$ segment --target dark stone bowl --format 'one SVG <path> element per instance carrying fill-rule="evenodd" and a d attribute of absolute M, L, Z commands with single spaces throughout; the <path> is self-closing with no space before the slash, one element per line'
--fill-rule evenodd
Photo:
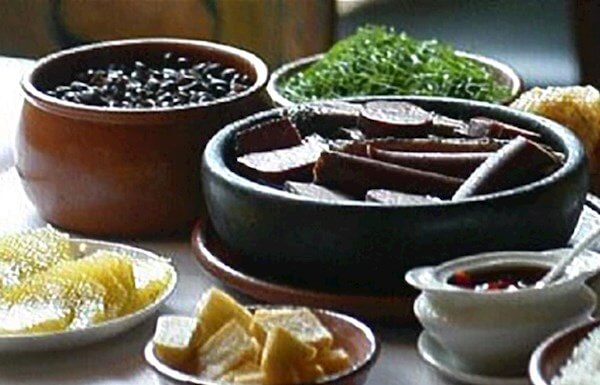
<path fill-rule="evenodd" d="M 233 167 L 235 133 L 259 123 L 280 116 L 286 110 L 276 109 L 256 114 L 227 126 L 210 140 L 204 153 L 202 172 L 203 187 L 210 217 L 216 231 L 226 246 L 244 255 L 252 269 L 257 274 L 294 285 L 340 292 L 400 294 L 409 292 L 402 278 L 406 270 L 419 265 L 438 264 L 454 257 L 493 250 L 539 250 L 564 246 L 570 238 L 581 212 L 588 187 L 587 165 L 582 144 L 567 128 L 546 119 L 498 105 L 454 99 L 425 97 L 365 97 L 346 99 L 357 102 L 372 100 L 404 100 L 455 118 L 467 119 L 473 116 L 486 116 L 541 133 L 544 141 L 566 154 L 566 161 L 560 169 L 539 181 L 512 189 L 459 201 L 412 207 L 387 206 L 366 202 L 323 202 L 295 195 L 251 180 L 236 173 Z"/>

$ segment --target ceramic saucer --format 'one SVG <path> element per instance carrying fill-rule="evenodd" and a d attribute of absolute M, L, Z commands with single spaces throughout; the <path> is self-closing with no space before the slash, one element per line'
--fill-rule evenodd
<path fill-rule="evenodd" d="M 481 375 L 469 373 L 462 369 L 453 356 L 433 338 L 426 332 L 422 332 L 419 337 L 417 343 L 417 349 L 422 359 L 445 376 L 449 378 L 466 384 L 479 385 L 529 385 L 530 383 L 527 377 L 498 377 Z"/>
<path fill-rule="evenodd" d="M 229 286 L 255 299 L 269 303 L 278 304 L 286 304 L 311 307 L 321 307 L 325 306 L 330 309 L 370 319 L 376 319 L 382 321 L 391 321 L 409 324 L 414 322 L 414 316 L 412 310 L 414 297 L 407 295 L 403 296 L 358 294 L 325 292 L 309 287 L 299 287 L 282 282 L 271 277 L 266 277 L 249 270 L 243 256 L 230 251 L 222 243 L 214 231 L 210 223 L 201 219 L 197 223 L 192 233 L 192 248 L 198 260 L 205 270 Z"/>
<path fill-rule="evenodd" d="M 126 331 L 141 323 L 153 315 L 174 291 L 177 281 L 177 274 L 170 261 L 150 251 L 123 244 L 84 239 L 70 239 L 74 249 L 82 251 L 89 255 L 99 250 L 108 250 L 128 255 L 134 262 L 138 260 L 144 263 L 150 263 L 150 267 L 157 269 L 169 269 L 171 273 L 171 278 L 165 290 L 151 303 L 136 312 L 112 319 L 80 329 L 24 334 L 9 334 L 0 336 L 0 354 L 6 354 L 48 351 L 74 348 L 108 339 Z"/>

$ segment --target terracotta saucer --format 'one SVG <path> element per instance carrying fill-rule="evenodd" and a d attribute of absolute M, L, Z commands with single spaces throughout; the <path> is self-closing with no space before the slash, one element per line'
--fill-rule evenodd
<path fill-rule="evenodd" d="M 384 296 L 331 293 L 290 286 L 270 279 L 257 277 L 256 274 L 248 272 L 248 268 L 242 264 L 243 258 L 227 250 L 216 235 L 211 225 L 204 220 L 199 220 L 196 224 L 192 233 L 192 247 L 197 258 L 203 267 L 214 276 L 230 287 L 258 300 L 270 303 L 296 305 L 331 309 L 371 319 L 396 321 L 416 322 L 412 310 L 413 300 L 412 296 Z"/>
<path fill-rule="evenodd" d="M 194 227 L 191 240 L 192 248 L 200 264 L 211 274 L 230 287 L 258 300 L 275 304 L 289 304 L 332 309 L 370 319 L 417 323 L 412 310 L 414 296 L 407 294 L 389 295 L 336 293 L 302 286 L 297 281 L 292 285 L 269 275 L 268 266 L 257 266 L 256 262 L 228 250 L 216 234 L 211 224 L 204 219 L 200 219 Z M 600 222 L 600 198 L 588 194 L 580 220 L 571 240 L 571 244 Z M 597 242 L 591 249 L 600 250 L 600 242 Z"/>

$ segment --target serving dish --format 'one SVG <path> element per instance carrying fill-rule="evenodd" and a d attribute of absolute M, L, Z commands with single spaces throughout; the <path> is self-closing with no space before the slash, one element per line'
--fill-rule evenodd
<path fill-rule="evenodd" d="M 539 250 L 564 246 L 571 235 L 582 210 L 588 183 L 585 158 L 581 144 L 569 130 L 548 120 L 495 105 L 456 99 L 417 97 L 368 97 L 346 99 L 353 102 L 378 100 L 411 102 L 427 110 L 433 110 L 450 117 L 463 119 L 478 115 L 487 116 L 542 134 L 543 140 L 566 154 L 566 161 L 556 172 L 536 182 L 516 188 L 454 202 L 450 201 L 420 206 L 387 206 L 366 202 L 344 201 L 320 201 L 299 196 L 253 181 L 236 173 L 232 161 L 236 133 L 260 123 L 280 117 L 286 113 L 286 109 L 276 109 L 254 115 L 229 125 L 210 140 L 203 157 L 202 180 L 210 218 L 215 230 L 227 248 L 239 253 L 258 267 L 262 265 L 278 271 L 280 279 L 301 280 L 315 289 L 356 294 L 384 294 L 413 293 L 399 279 L 405 271 L 417 265 L 434 264 L 457 256 L 492 250 Z"/>
<path fill-rule="evenodd" d="M 451 354 L 431 336 L 428 332 L 424 331 L 419 336 L 417 342 L 417 350 L 421 358 L 428 364 L 444 376 L 455 381 L 465 384 L 476 385 L 486 384 L 487 385 L 529 385 L 530 383 L 527 377 L 523 376 L 519 377 L 508 377 L 484 375 L 472 373 L 464 368 L 456 361 L 455 357 Z"/>
<path fill-rule="evenodd" d="M 268 71 L 264 62 L 252 53 L 233 47 L 204 41 L 163 38 L 147 38 L 97 43 L 57 52 L 39 60 L 21 82 L 25 97 L 17 139 L 17 169 L 27 194 L 45 220 L 60 227 L 87 234 L 121 236 L 165 234 L 189 230 L 195 219 L 202 213 L 203 203 L 201 190 L 199 157 L 209 138 L 227 123 L 264 108 L 267 104 L 263 91 L 268 77 Z M 148 108 L 139 109 L 95 106 L 74 103 L 49 96 L 42 90 L 67 81 L 68 77 L 87 68 L 102 68 L 114 63 L 141 60 L 149 64 L 160 59 L 167 52 L 197 60 L 218 62 L 234 67 L 251 78 L 253 84 L 244 91 L 209 102 L 184 106 Z"/>
<path fill-rule="evenodd" d="M 70 349 L 94 343 L 113 337 L 130 329 L 152 316 L 170 296 L 173 292 L 177 283 L 177 272 L 171 267 L 171 278 L 169 284 L 157 299 L 146 307 L 133 313 L 90 326 L 86 328 L 56 332 L 38 333 L 0 336 L 0 353 L 12 353 L 35 352 Z M 86 253 L 92 253 L 101 250 L 107 250 L 125 254 L 134 259 L 155 261 L 171 265 L 168 259 L 161 257 L 152 252 L 135 247 L 109 242 L 84 239 L 71 239 L 72 244 L 80 250 L 84 249 Z"/>
<path fill-rule="evenodd" d="M 279 90 L 279 85 L 286 79 L 303 70 L 324 57 L 322 53 L 295 60 L 282 66 L 273 72 L 266 87 L 267 92 L 275 107 L 291 107 L 294 103 L 285 97 Z M 490 69 L 497 81 L 510 89 L 510 96 L 501 102 L 503 104 L 509 104 L 518 97 L 523 90 L 523 82 L 517 73 L 509 66 L 496 60 L 480 55 L 459 51 L 455 51 L 458 56 L 465 57 L 481 64 Z"/>
<path fill-rule="evenodd" d="M 600 320 L 596 319 L 587 322 L 569 327 L 556 333 L 541 344 L 534 352 L 531 357 L 529 364 L 529 376 L 533 385 L 550 385 L 552 380 L 559 372 L 561 367 L 565 365 L 570 357 L 575 347 L 594 329 L 600 326 Z"/>
<path fill-rule="evenodd" d="M 494 252 L 459 258 L 434 267 L 421 267 L 410 270 L 406 275 L 406 282 L 423 291 L 414 304 L 415 314 L 427 332 L 452 354 L 463 369 L 479 374 L 490 375 L 525 375 L 528 358 L 537 345 L 551 334 L 567 326 L 589 319 L 596 305 L 596 294 L 583 283 L 600 270 L 597 254 L 588 252 L 576 258 L 567 270 L 565 276 L 543 287 L 527 286 L 516 289 L 482 289 L 464 288 L 451 281 L 455 274 L 483 273 L 503 270 L 516 272 L 525 268 L 549 270 L 570 248 L 540 252 Z"/>
<path fill-rule="evenodd" d="M 318 381 L 312 383 L 314 384 L 341 385 L 360 385 L 365 383 L 370 370 L 377 360 L 380 352 L 380 344 L 370 328 L 361 322 L 349 316 L 327 310 L 312 308 L 310 309 L 326 328 L 330 330 L 338 346 L 346 350 L 350 357 L 351 363 L 351 368 L 338 374 L 328 376 Z M 223 383 L 202 379 L 196 376 L 179 371 L 168 366 L 161 362 L 155 354 L 152 339 L 144 347 L 144 356 L 149 365 L 165 377 L 182 383 L 204 385 L 215 385 Z M 248 309 L 252 311 L 260 306 L 249 306 Z M 279 307 L 268 307 L 274 309 Z"/>
<path fill-rule="evenodd" d="M 416 293 L 404 295 L 361 295 L 341 292 L 319 291 L 304 282 L 290 282 L 278 276 L 278 271 L 274 269 L 257 268 L 242 255 L 230 251 L 217 236 L 210 222 L 206 219 L 199 219 L 194 227 L 191 240 L 192 249 L 199 262 L 206 271 L 230 287 L 257 300 L 275 304 L 290 304 L 300 306 L 317 307 L 324 303 L 331 309 L 378 321 L 391 321 L 395 323 L 412 324 L 415 320 L 412 308 Z M 576 230 L 570 243 L 582 237 L 600 221 L 597 204 L 598 198 L 588 194 L 585 207 Z M 598 250 L 597 244 L 592 250 Z M 594 288 L 595 292 L 599 293 L 598 289 Z"/>
<path fill-rule="evenodd" d="M 292 284 L 279 278 L 276 269 L 258 269 L 249 264 L 244 262 L 244 256 L 232 252 L 225 247 L 214 231 L 211 224 L 201 219 L 196 224 L 192 233 L 192 248 L 198 260 L 204 269 L 230 287 L 247 295 L 257 300 L 272 304 L 288 304 L 297 306 L 318 307 L 326 304 L 329 309 L 380 321 L 392 321 L 396 323 L 402 323 L 413 322 L 412 308 L 413 298 L 409 296 L 391 296 L 361 295 L 319 291 L 305 285 Z"/>

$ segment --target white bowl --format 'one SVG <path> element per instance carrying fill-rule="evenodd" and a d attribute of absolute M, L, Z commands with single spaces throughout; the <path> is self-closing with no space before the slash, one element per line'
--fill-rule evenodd
<path fill-rule="evenodd" d="M 406 279 L 409 284 L 423 291 L 414 304 L 414 312 L 426 331 L 454 356 L 464 369 L 477 374 L 511 376 L 525 374 L 529 356 L 536 346 L 549 335 L 569 325 L 589 319 L 596 305 L 596 294 L 583 283 L 600 268 L 597 256 L 588 255 L 580 258 L 569 268 L 565 277 L 543 288 L 530 287 L 513 291 L 502 290 L 494 291 L 476 291 L 449 284 L 448 280 L 455 271 L 506 266 L 538 266 L 551 268 L 567 249 L 546 252 L 495 252 L 460 258 L 438 266 L 413 269 L 406 274 Z"/>
<path fill-rule="evenodd" d="M 134 259 L 149 260 L 167 264 L 172 268 L 171 279 L 168 286 L 157 299 L 146 307 L 130 314 L 81 329 L 50 332 L 0 336 L 0 353 L 35 352 L 53 350 L 69 349 L 97 342 L 114 336 L 124 332 L 141 323 L 155 313 L 174 291 L 177 281 L 177 275 L 169 260 L 161 257 L 154 253 L 146 250 L 121 244 L 100 241 L 79 239 L 70 240 L 80 250 L 85 249 L 86 255 L 99 250 L 109 250 L 123 253 Z"/>

